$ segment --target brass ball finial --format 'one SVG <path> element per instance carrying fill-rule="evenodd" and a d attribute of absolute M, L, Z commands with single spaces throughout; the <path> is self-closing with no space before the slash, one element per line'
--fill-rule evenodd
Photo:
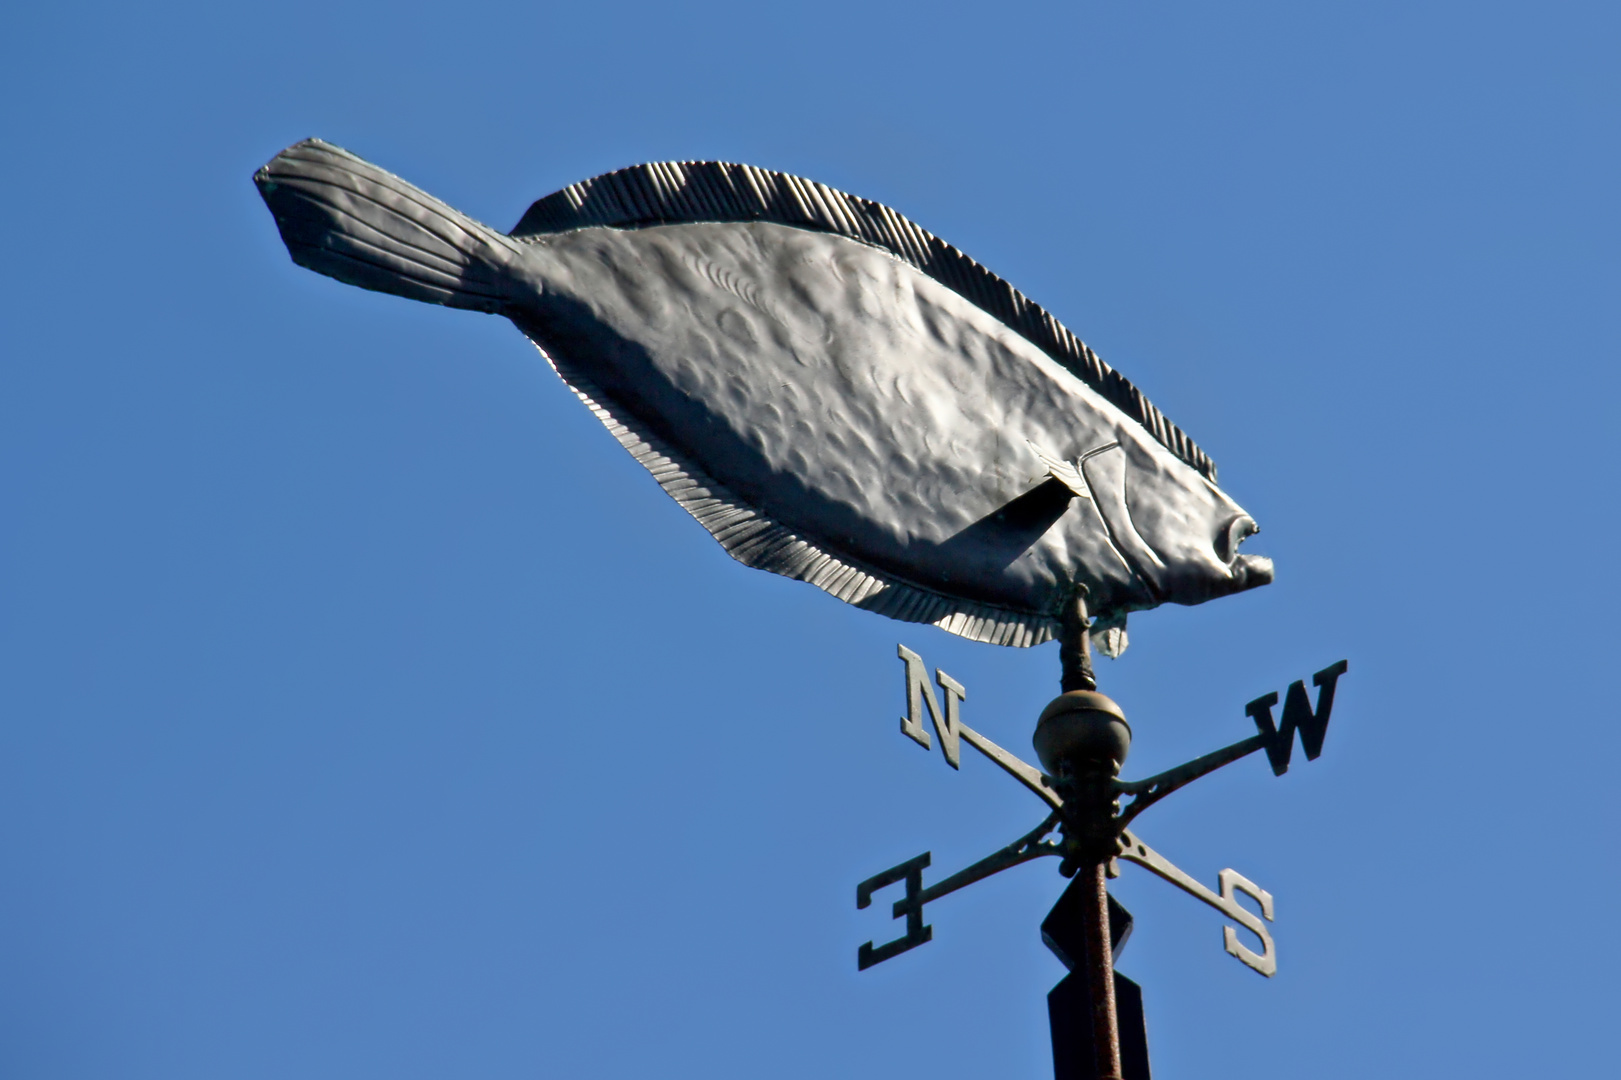
<path fill-rule="evenodd" d="M 1040 714 L 1032 742 L 1044 770 L 1050 775 L 1058 777 L 1104 768 L 1112 775 L 1118 772 L 1129 751 L 1132 733 L 1121 708 L 1107 696 L 1092 690 L 1075 690 L 1064 693 L 1048 704 Z"/>
<path fill-rule="evenodd" d="M 1061 695 L 1046 706 L 1039 717 L 1032 743 L 1045 771 L 1055 777 L 1102 770 L 1116 775 L 1129 750 L 1132 732 L 1119 705 L 1097 690 L 1090 657 L 1088 591 L 1085 585 L 1076 582 L 1061 611 L 1060 655 L 1062 666 Z"/>

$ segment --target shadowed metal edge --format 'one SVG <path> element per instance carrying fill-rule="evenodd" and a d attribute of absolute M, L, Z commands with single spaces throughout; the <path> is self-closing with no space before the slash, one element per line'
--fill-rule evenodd
<path fill-rule="evenodd" d="M 604 397 L 590 380 L 536 344 L 537 349 L 565 384 L 672 499 L 702 525 L 730 556 L 747 566 L 806 582 L 851 605 L 905 622 L 928 623 L 973 641 L 1016 647 L 1036 646 L 1057 637 L 1058 623 L 1056 617 L 953 598 L 825 551 L 816 541 L 783 525 L 734 496 L 724 485 L 683 459 L 674 448 L 623 419 L 603 403 Z"/>

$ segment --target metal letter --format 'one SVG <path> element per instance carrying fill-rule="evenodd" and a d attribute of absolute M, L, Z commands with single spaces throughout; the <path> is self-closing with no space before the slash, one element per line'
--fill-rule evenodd
<path fill-rule="evenodd" d="M 941 670 L 936 671 L 937 680 L 946 693 L 946 706 L 943 716 L 932 688 L 928 685 L 925 666 L 921 657 L 903 645 L 898 645 L 898 655 L 906 664 L 908 714 L 901 718 L 901 732 L 928 749 L 933 743 L 923 724 L 923 711 L 926 706 L 936 730 L 940 733 L 943 752 L 952 768 L 960 768 L 959 743 L 964 740 L 1021 782 L 1055 809 L 1062 805 L 1062 799 L 1045 781 L 1042 772 L 960 722 L 960 704 L 967 694 L 962 685 Z"/>
<path fill-rule="evenodd" d="M 944 720 L 936 710 L 931 691 L 929 708 L 936 730 L 939 734 L 943 752 L 948 763 L 954 768 L 960 768 L 959 742 L 960 722 L 960 705 L 966 696 L 965 688 L 940 669 L 936 669 L 936 680 L 944 692 L 946 697 Z"/>
<path fill-rule="evenodd" d="M 1319 688 L 1317 708 L 1312 709 L 1302 681 L 1296 681 L 1289 686 L 1280 723 L 1275 726 L 1271 711 L 1280 698 L 1275 691 L 1249 703 L 1244 710 L 1254 721 L 1264 742 L 1267 755 L 1275 775 L 1283 775 L 1289 767 L 1295 732 L 1299 730 L 1302 747 L 1309 761 L 1320 756 L 1332 707 L 1337 679 L 1347 671 L 1347 661 L 1342 660 L 1316 673 L 1312 682 Z"/>
<path fill-rule="evenodd" d="M 870 907 L 873 891 L 904 880 L 906 896 L 894 904 L 894 917 L 906 916 L 906 932 L 904 936 L 876 947 L 869 941 L 858 948 L 858 970 L 863 970 L 932 940 L 932 927 L 923 924 L 922 883 L 922 870 L 930 865 L 930 853 L 925 853 L 889 869 L 859 884 L 857 888 L 857 909 Z"/>
<path fill-rule="evenodd" d="M 898 655 L 906 664 L 906 689 L 908 713 L 901 721 L 901 731 L 927 749 L 931 747 L 931 739 L 922 722 L 922 710 L 926 706 L 935 730 L 939 734 L 944 755 L 948 764 L 955 769 L 960 767 L 959 739 L 960 705 L 967 693 L 962 685 L 941 670 L 936 669 L 936 680 L 947 696 L 943 714 L 932 687 L 928 685 L 925 665 L 919 655 L 902 645 L 898 645 Z"/>
<path fill-rule="evenodd" d="M 1225 869 L 1219 874 L 1220 893 L 1213 892 L 1142 842 L 1128 830 L 1121 833 L 1122 850 L 1119 857 L 1142 866 L 1218 910 L 1256 935 L 1262 941 L 1263 951 L 1258 954 L 1239 944 L 1232 927 L 1224 927 L 1224 943 L 1227 952 L 1262 975 L 1270 977 L 1277 971 L 1274 944 L 1261 919 L 1240 904 L 1234 895 L 1236 889 L 1260 902 L 1264 919 L 1273 920 L 1273 897 L 1232 869 Z"/>
<path fill-rule="evenodd" d="M 1274 944 L 1259 918 L 1238 904 L 1233 892 L 1240 891 L 1260 903 L 1265 920 L 1273 920 L 1273 896 L 1228 867 L 1220 872 L 1219 881 L 1222 899 L 1228 902 L 1227 913 L 1260 938 L 1264 952 L 1258 955 L 1238 942 L 1236 931 L 1231 927 L 1223 927 L 1224 946 L 1227 952 L 1263 975 L 1270 976 L 1277 972 Z"/>
<path fill-rule="evenodd" d="M 928 750 L 932 745 L 931 738 L 922 723 L 922 697 L 927 696 L 931 713 L 938 714 L 938 706 L 934 699 L 932 690 L 927 684 L 926 668 L 920 656 L 903 645 L 898 645 L 898 655 L 906 664 L 906 681 L 907 713 L 901 720 L 901 732 Z"/>

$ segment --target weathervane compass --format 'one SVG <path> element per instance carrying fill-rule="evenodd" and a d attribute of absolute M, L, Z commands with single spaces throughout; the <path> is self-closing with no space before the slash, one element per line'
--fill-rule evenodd
<path fill-rule="evenodd" d="M 343 149 L 313 138 L 286 148 L 253 176 L 294 263 L 350 284 L 423 302 L 507 317 L 615 439 L 738 562 L 809 583 L 866 611 L 1010 648 L 1061 640 L 1062 694 L 1041 713 L 1034 736 L 1038 770 L 962 723 L 963 685 L 936 671 L 943 709 L 919 656 L 902 646 L 908 705 L 902 732 L 928 748 L 924 709 L 953 768 L 966 741 L 1048 804 L 1048 818 L 1005 849 L 926 888 L 927 853 L 860 883 L 858 908 L 894 884 L 905 890 L 892 907 L 905 935 L 858 951 L 863 969 L 930 941 L 924 906 L 994 873 L 1050 854 L 1073 880 L 1042 930 L 1071 973 L 1050 997 L 1058 1077 L 1147 1077 L 1140 994 L 1111 968 L 1131 921 L 1105 888 L 1120 859 L 1140 865 L 1220 911 L 1261 942 L 1257 953 L 1224 928 L 1227 952 L 1266 976 L 1275 971 L 1271 894 L 1230 869 L 1210 889 L 1149 848 L 1128 827 L 1145 808 L 1209 771 L 1264 748 L 1275 773 L 1286 771 L 1297 731 L 1309 759 L 1319 754 L 1344 661 L 1316 673 L 1317 706 L 1295 682 L 1274 721 L 1275 693 L 1247 705 L 1258 734 L 1144 781 L 1119 780 L 1132 735 L 1121 708 L 1095 688 L 1090 647 L 1116 657 L 1126 646 L 1126 617 L 1167 603 L 1196 604 L 1270 583 L 1271 560 L 1237 551 L 1258 526 L 1216 483 L 1216 464 L 1137 389 L 1050 314 L 971 258 L 888 207 L 797 176 L 726 162 L 650 162 L 581 181 L 533 203 L 510 232 L 497 231 Z"/>
<path fill-rule="evenodd" d="M 1157 775 L 1125 782 L 1118 775 L 1131 746 L 1131 729 L 1119 705 L 1098 691 L 1092 664 L 1085 587 L 1080 586 L 1066 606 L 1061 634 L 1062 692 L 1041 713 L 1032 739 L 1042 770 L 1027 763 L 961 722 L 965 688 L 942 670 L 935 677 L 946 698 L 943 711 L 929 684 L 923 658 L 903 645 L 897 651 L 905 666 L 907 711 L 901 731 L 928 750 L 932 742 L 922 718 L 925 707 L 948 764 L 959 768 L 961 742 L 978 750 L 1048 804 L 1052 810 L 1038 826 L 999 851 L 926 888 L 922 872 L 932 864 L 928 851 L 858 884 L 856 907 L 869 908 L 876 891 L 901 883 L 905 894 L 891 904 L 894 919 L 905 919 L 906 934 L 881 945 L 865 942 L 857 952 L 861 971 L 932 940 L 932 927 L 924 923 L 924 906 L 1004 870 L 1046 856 L 1061 858 L 1059 873 L 1073 880 L 1042 925 L 1043 939 L 1071 973 L 1048 995 L 1056 1080 L 1146 1080 L 1150 1076 L 1141 989 L 1112 966 L 1132 927 L 1132 917 L 1107 892 L 1106 879 L 1118 876 L 1119 859 L 1139 865 L 1226 915 L 1260 940 L 1260 953 L 1245 946 L 1232 926 L 1222 928 L 1226 952 L 1268 978 L 1277 972 L 1274 942 L 1264 923 L 1274 920 L 1273 895 L 1231 868 L 1222 870 L 1213 891 L 1144 843 L 1128 826 L 1144 809 L 1194 780 L 1262 749 L 1277 776 L 1288 770 L 1297 731 L 1308 761 L 1320 756 L 1339 678 L 1349 666 L 1343 659 L 1313 675 L 1318 701 L 1313 709 L 1302 681 L 1289 686 L 1280 721 L 1274 721 L 1275 691 L 1249 702 L 1245 710 L 1259 728 L 1257 734 Z M 1259 916 L 1238 901 L 1241 893 L 1259 905 Z"/>

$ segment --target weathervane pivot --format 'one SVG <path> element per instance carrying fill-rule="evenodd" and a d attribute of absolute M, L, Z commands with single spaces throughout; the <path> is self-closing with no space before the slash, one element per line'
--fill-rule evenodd
<path fill-rule="evenodd" d="M 1109 1080 L 1147 1080 L 1146 1042 L 1141 1030 L 1141 993 L 1112 967 L 1124 935 L 1111 926 L 1111 911 L 1123 912 L 1106 891 L 1120 859 L 1140 866 L 1222 913 L 1260 943 L 1259 951 L 1243 943 L 1235 926 L 1223 925 L 1223 949 L 1251 969 L 1270 978 L 1277 970 L 1275 943 L 1266 925 L 1275 918 L 1272 894 L 1232 868 L 1222 869 L 1213 890 L 1151 848 L 1127 826 L 1145 809 L 1196 779 L 1262 749 L 1278 776 L 1287 770 L 1297 732 L 1310 761 L 1320 756 L 1338 681 L 1349 665 L 1342 660 L 1314 674 L 1318 703 L 1312 707 L 1301 680 L 1289 686 L 1281 721 L 1272 719 L 1279 695 L 1266 694 L 1245 706 L 1258 734 L 1154 776 L 1131 782 L 1117 778 L 1131 746 L 1131 728 L 1119 706 L 1097 690 L 1090 660 L 1085 592 L 1077 588 L 1063 616 L 1061 694 L 1042 711 L 1033 739 L 1041 770 L 1019 759 L 961 721 L 966 689 L 938 668 L 934 680 L 946 694 L 944 708 L 936 700 L 922 656 L 902 645 L 897 653 L 905 665 L 907 713 L 901 720 L 902 732 L 927 749 L 932 745 L 923 721 L 926 710 L 949 765 L 959 768 L 958 745 L 966 741 L 1044 800 L 1052 810 L 1041 824 L 1001 850 L 929 887 L 922 880 L 932 858 L 927 852 L 863 881 L 857 888 L 857 908 L 868 908 L 877 890 L 903 883 L 905 893 L 890 906 L 894 918 L 907 920 L 904 935 L 878 946 L 868 942 L 858 949 L 858 968 L 862 970 L 930 941 L 934 932 L 924 921 L 924 906 L 998 872 L 1044 856 L 1059 857 L 1061 874 L 1075 878 L 1048 922 L 1068 928 L 1069 948 L 1053 947 L 1072 973 L 1052 996 L 1055 1056 L 1061 1080 L 1093 1076 Z M 1060 1014 L 1080 1000 L 1092 1021 L 1082 1054 Z M 1096 1070 L 1065 1071 L 1070 1060 L 1095 1062 Z M 1239 901 L 1242 895 L 1258 906 L 1258 913 Z M 1122 1032 L 1122 1007 L 1132 1020 Z"/>

